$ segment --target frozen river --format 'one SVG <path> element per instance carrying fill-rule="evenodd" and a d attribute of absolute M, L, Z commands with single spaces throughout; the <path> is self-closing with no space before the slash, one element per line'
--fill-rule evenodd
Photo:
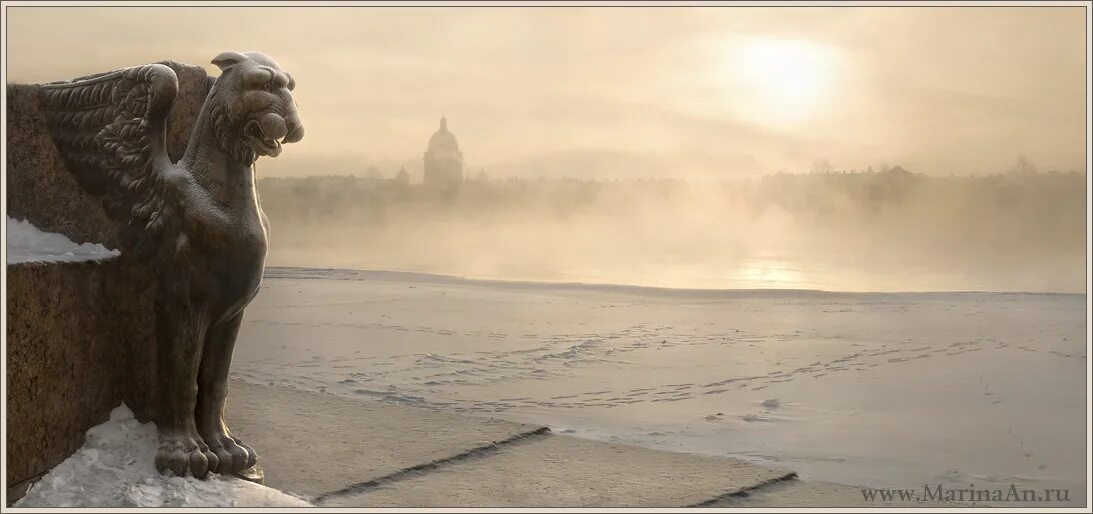
<path fill-rule="evenodd" d="M 835 293 L 781 290 L 715 291 L 463 280 L 423 274 L 271 267 L 240 334 L 232 371 L 238 378 L 353 397 L 545 424 L 560 432 L 678 451 L 729 456 L 796 470 L 803 478 L 876 487 L 920 488 L 925 484 L 965 487 L 1069 488 L 1071 501 L 1084 501 L 1086 449 L 1086 296 L 1080 295 L 996 293 Z"/>

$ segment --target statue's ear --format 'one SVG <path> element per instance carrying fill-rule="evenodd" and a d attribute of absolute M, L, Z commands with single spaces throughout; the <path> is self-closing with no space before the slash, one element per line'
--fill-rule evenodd
<path fill-rule="evenodd" d="M 229 67 L 237 64 L 248 59 L 246 56 L 236 52 L 226 51 L 215 57 L 211 62 L 217 66 L 223 71 Z"/>

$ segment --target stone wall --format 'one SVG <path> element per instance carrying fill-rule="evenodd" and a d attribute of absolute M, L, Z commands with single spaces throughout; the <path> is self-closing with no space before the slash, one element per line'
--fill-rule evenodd
<path fill-rule="evenodd" d="M 111 410 L 124 400 L 143 422 L 152 419 L 155 381 L 154 296 L 155 270 L 124 256 L 106 261 L 70 263 L 27 263 L 7 265 L 7 501 L 15 502 L 32 482 L 80 447 L 87 429 L 106 420 Z M 83 192 L 63 163 L 49 135 L 43 113 L 38 108 L 37 85 L 7 85 L 7 216 L 28 221 L 43 231 L 62 233 L 77 243 L 96 242 L 117 249 L 117 232 L 97 199 Z M 165 62 L 179 77 L 179 93 L 167 118 L 168 151 L 173 159 L 180 159 L 211 83 L 203 68 Z"/>
<path fill-rule="evenodd" d="M 14 501 L 38 477 L 65 459 L 81 446 L 87 429 L 106 420 L 110 411 L 123 400 L 146 418 L 153 414 L 148 407 L 154 381 L 155 344 L 152 310 L 154 290 L 147 285 L 155 282 L 151 271 L 118 258 L 99 262 L 57 263 L 24 263 L 7 266 L 7 475 L 8 501 Z"/>

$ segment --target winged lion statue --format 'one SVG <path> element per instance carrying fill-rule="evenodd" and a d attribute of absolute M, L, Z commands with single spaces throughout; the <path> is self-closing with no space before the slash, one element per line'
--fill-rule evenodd
<path fill-rule="evenodd" d="M 150 261 L 158 276 L 155 311 L 158 447 L 154 463 L 159 471 L 204 478 L 209 472 L 240 474 L 257 463 L 257 453 L 231 433 L 224 419 L 228 372 L 244 309 L 259 290 L 268 243 L 268 223 L 257 194 L 254 165 L 259 156 L 278 157 L 284 144 L 301 141 L 304 131 L 292 93 L 296 82 L 270 57 L 259 52 L 223 52 L 212 61 L 221 70 L 204 101 L 183 156 L 176 163 L 167 155 L 165 134 L 166 118 L 179 87 L 175 72 L 167 65 L 149 64 L 42 86 L 39 98 L 52 136 L 67 167 L 86 191 L 102 198 L 104 210 L 117 224 L 121 251 L 129 257 Z"/>

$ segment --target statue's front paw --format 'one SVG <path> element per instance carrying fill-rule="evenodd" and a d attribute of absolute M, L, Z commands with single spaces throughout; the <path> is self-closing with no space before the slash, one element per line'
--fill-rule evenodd
<path fill-rule="evenodd" d="M 255 465 L 257 461 L 257 454 L 252 449 L 225 431 L 210 435 L 206 439 L 210 449 L 218 458 L 218 466 L 209 470 L 223 474 L 238 473 Z"/>
<path fill-rule="evenodd" d="M 209 450 L 199 436 L 183 433 L 160 433 L 159 438 L 159 445 L 155 459 L 155 465 L 157 470 L 162 473 L 173 472 L 175 476 L 183 477 L 191 475 L 197 478 L 204 478 L 212 467 L 217 466 L 217 455 Z"/>

